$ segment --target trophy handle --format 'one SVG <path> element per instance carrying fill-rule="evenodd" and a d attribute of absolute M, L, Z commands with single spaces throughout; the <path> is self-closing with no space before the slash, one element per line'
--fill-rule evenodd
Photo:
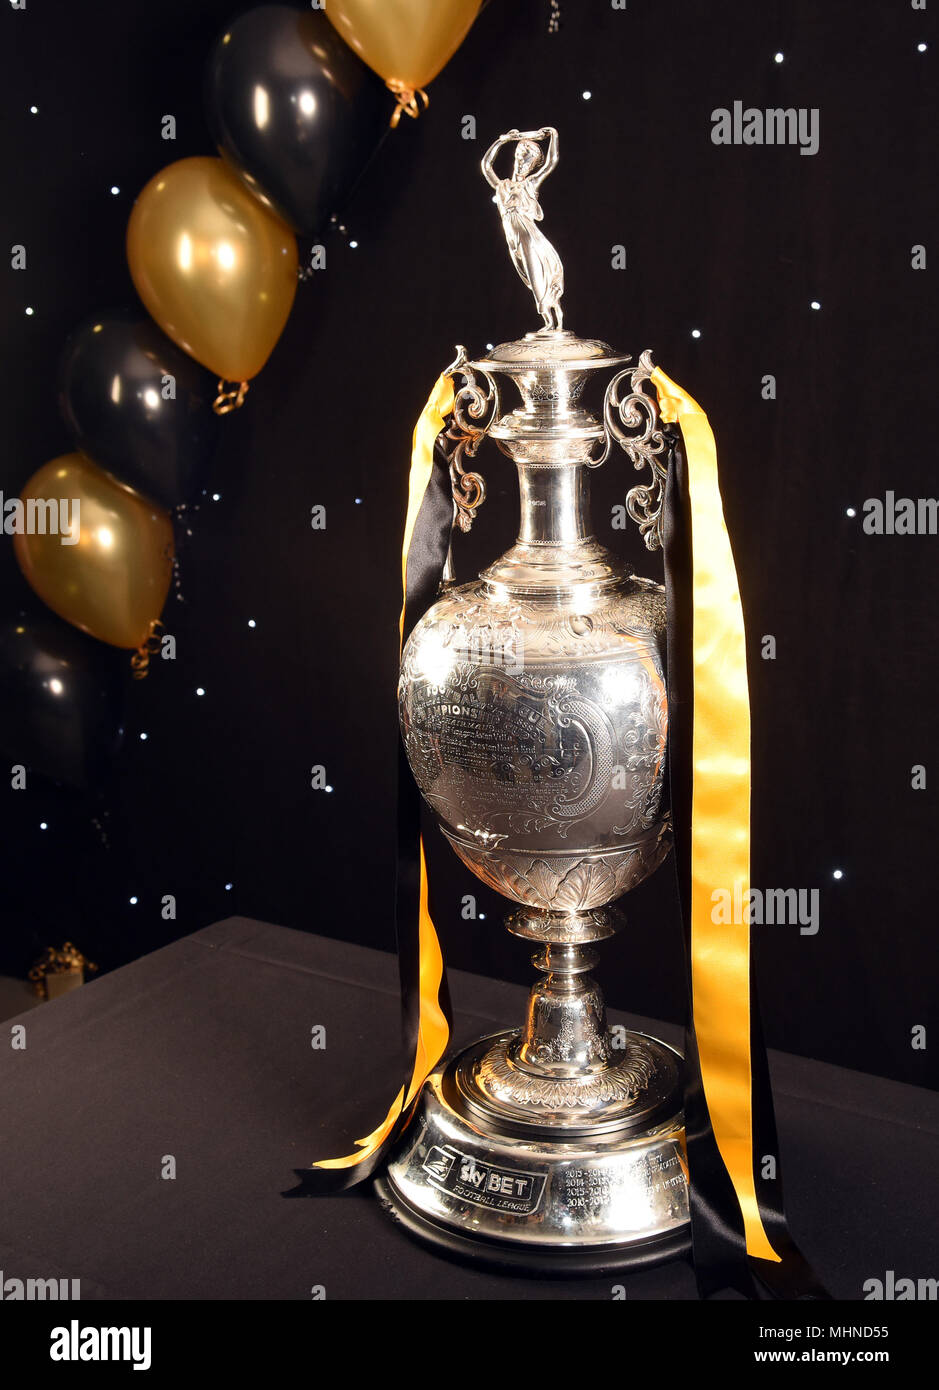
<path fill-rule="evenodd" d="M 469 532 L 486 495 L 485 481 L 480 473 L 464 468 L 465 460 L 474 458 L 482 441 L 500 414 L 499 389 L 494 379 L 484 370 L 469 365 L 464 347 L 458 344 L 456 357 L 444 374 L 454 378 L 455 395 L 450 424 L 440 437 L 449 465 L 453 503 L 451 538 L 442 579 L 443 584 L 453 583 L 452 538 L 454 529 Z"/>
<path fill-rule="evenodd" d="M 663 546 L 663 507 L 670 449 L 672 440 L 670 428 L 661 422 L 656 398 L 642 389 L 654 369 L 650 350 L 644 350 L 636 366 L 626 368 L 611 379 L 604 396 L 602 453 L 587 460 L 589 467 L 598 467 L 610 457 L 614 443 L 618 444 L 632 461 L 635 469 L 649 468 L 652 475 L 648 483 L 638 484 L 626 493 L 626 507 L 628 514 L 638 525 L 647 549 L 653 551 Z M 628 378 L 629 394 L 624 396 L 621 389 Z"/>

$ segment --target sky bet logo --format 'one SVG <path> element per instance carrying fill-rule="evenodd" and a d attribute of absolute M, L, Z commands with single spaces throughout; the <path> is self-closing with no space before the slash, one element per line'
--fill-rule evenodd
<path fill-rule="evenodd" d="M 463 1200 L 518 1214 L 528 1214 L 536 1209 L 544 1192 L 545 1178 L 543 1174 L 497 1167 L 454 1149 L 433 1146 L 422 1164 L 434 1186 Z"/>
<path fill-rule="evenodd" d="M 132 1361 L 133 1370 L 149 1370 L 151 1365 L 151 1328 L 123 1327 L 80 1327 L 78 1319 L 72 1319 L 68 1327 L 58 1326 L 51 1330 L 50 1359 L 57 1362 L 66 1361 L 96 1362 L 101 1361 Z"/>

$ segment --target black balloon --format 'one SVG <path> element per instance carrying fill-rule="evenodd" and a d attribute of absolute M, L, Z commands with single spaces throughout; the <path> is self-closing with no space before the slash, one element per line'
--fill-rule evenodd
<path fill-rule="evenodd" d="M 136 312 L 110 312 L 91 318 L 72 335 L 65 348 L 60 375 L 60 408 L 78 447 L 116 478 L 167 509 L 191 500 L 202 486 L 204 471 L 217 445 L 219 422 L 211 407 L 218 388 L 212 375 L 172 343 L 150 319 Z"/>
<path fill-rule="evenodd" d="M 206 80 L 206 102 L 209 125 L 220 153 L 233 165 L 255 194 L 301 234 L 316 235 L 325 228 L 330 217 L 341 209 L 387 129 L 393 104 L 382 82 L 341 39 L 321 12 L 300 12 L 283 5 L 272 5 L 249 11 L 234 21 L 218 40 L 209 61 Z"/>
<path fill-rule="evenodd" d="M 46 611 L 24 613 L 0 626 L 0 703 L 4 712 L 0 724 L 0 745 L 6 765 L 21 764 L 27 768 L 27 779 L 34 774 L 77 789 L 100 786 L 120 745 L 123 731 L 121 726 L 128 667 L 126 653 L 114 651 L 84 635 Z"/>

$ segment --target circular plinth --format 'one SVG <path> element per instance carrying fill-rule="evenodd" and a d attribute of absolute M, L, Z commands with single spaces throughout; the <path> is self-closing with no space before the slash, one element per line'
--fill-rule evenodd
<path fill-rule="evenodd" d="M 452 1068 L 452 1083 L 457 1093 L 457 1105 L 463 1117 L 495 1132 L 519 1122 L 537 1127 L 537 1136 L 574 1142 L 594 1136 L 648 1132 L 659 1123 L 673 1119 L 679 1090 L 680 1060 L 671 1049 L 659 1041 L 634 1032 L 625 1034 L 625 1046 L 612 1054 L 610 1064 L 587 1069 L 575 1079 L 553 1074 L 550 1068 L 526 1067 L 517 1056 L 518 1033 L 509 1032 L 479 1041 L 460 1055 Z"/>
<path fill-rule="evenodd" d="M 456 1080 L 461 1064 L 506 1037 L 500 1033 L 429 1076 L 413 1118 L 377 1187 L 381 1198 L 407 1230 L 449 1253 L 522 1270 L 563 1273 L 588 1273 L 651 1264 L 686 1253 L 689 1247 L 688 1198 L 683 1125 L 677 1096 L 663 1119 L 660 1096 L 652 1122 L 638 1127 L 618 1121 L 568 1128 L 522 1121 L 469 1106 Z M 629 1039 L 665 1045 L 631 1033 Z"/>
<path fill-rule="evenodd" d="M 465 1234 L 457 1228 L 437 1221 L 409 1203 L 392 1184 L 385 1174 L 374 1179 L 375 1191 L 382 1205 L 410 1236 L 435 1248 L 438 1253 L 504 1272 L 561 1278 L 593 1275 L 652 1267 L 673 1259 L 687 1257 L 692 1249 L 688 1226 L 656 1239 L 602 1247 L 558 1248 L 527 1246 Z"/>

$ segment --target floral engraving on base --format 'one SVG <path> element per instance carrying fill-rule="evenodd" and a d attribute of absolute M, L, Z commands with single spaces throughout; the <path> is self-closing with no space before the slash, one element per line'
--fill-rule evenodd
<path fill-rule="evenodd" d="M 606 1069 L 583 1078 L 560 1078 L 523 1072 L 512 1061 L 510 1054 L 512 1039 L 501 1039 L 484 1057 L 479 1067 L 478 1084 L 487 1095 L 502 1102 L 544 1111 L 561 1111 L 575 1109 L 592 1109 L 603 1106 L 636 1102 L 649 1086 L 657 1071 L 653 1057 L 641 1041 L 629 1035 L 621 1059 Z"/>

